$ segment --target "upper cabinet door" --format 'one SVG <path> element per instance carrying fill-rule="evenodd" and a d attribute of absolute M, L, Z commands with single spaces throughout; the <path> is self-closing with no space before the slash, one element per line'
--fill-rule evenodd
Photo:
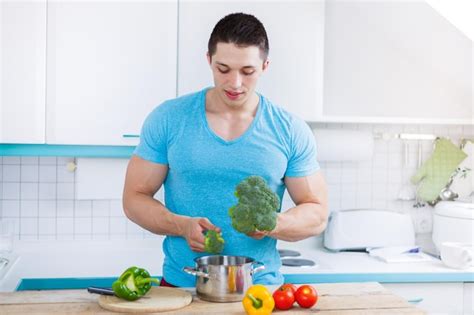
<path fill-rule="evenodd" d="M 46 39 L 46 1 L 0 1 L 0 131 L 0 143 L 45 143 L 45 93 Z"/>
<path fill-rule="evenodd" d="M 81 2 L 53 1 L 48 4 L 48 47 L 47 70 L 47 142 L 54 144 L 131 145 L 137 144 L 138 139 L 131 137 L 139 134 L 143 121 L 152 109 L 165 100 L 176 96 L 177 30 L 177 1 L 110 1 Z"/>
<path fill-rule="evenodd" d="M 472 124 L 473 119 L 472 70 L 473 50 L 472 41 L 463 34 L 424 1 L 326 1 L 325 54 L 324 106 L 318 109 L 320 120 L 326 121 L 417 123 L 439 123 Z"/>
<path fill-rule="evenodd" d="M 316 106 L 322 102 L 323 55 L 324 33 L 324 1 L 285 1 L 281 2 L 261 1 L 211 1 L 207 2 L 181 1 L 180 6 L 179 31 L 178 94 L 181 95 L 195 91 L 207 86 L 213 86 L 212 74 L 206 58 L 208 40 L 215 24 L 225 15 L 236 12 L 242 12 L 255 15 L 265 26 L 269 40 L 270 51 L 269 56 L 270 64 L 268 70 L 261 76 L 257 90 L 267 97 L 274 103 L 307 120 L 316 120 Z"/>

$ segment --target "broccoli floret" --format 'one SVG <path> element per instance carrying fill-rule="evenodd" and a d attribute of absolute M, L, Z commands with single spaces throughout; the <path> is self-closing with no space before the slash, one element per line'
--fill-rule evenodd
<path fill-rule="evenodd" d="M 224 245 L 225 242 L 220 233 L 217 232 L 213 230 L 207 230 L 205 236 L 205 246 L 204 251 L 207 252 L 214 254 L 218 254 L 222 252 Z"/>
<path fill-rule="evenodd" d="M 229 215 L 232 220 L 232 225 L 234 229 L 244 234 L 248 234 L 257 230 L 262 231 L 270 231 L 274 229 L 276 225 L 277 211 L 280 205 L 279 197 L 268 187 L 264 179 L 259 176 L 250 176 L 239 183 L 236 187 L 235 195 L 238 199 L 238 203 L 229 209 Z"/>

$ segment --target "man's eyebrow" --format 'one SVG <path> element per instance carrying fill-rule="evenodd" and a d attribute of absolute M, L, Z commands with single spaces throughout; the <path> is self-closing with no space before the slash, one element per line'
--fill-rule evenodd
<path fill-rule="evenodd" d="M 216 61 L 216 64 L 229 68 L 230 68 L 229 66 L 223 63 Z M 254 69 L 255 67 L 251 65 L 246 66 L 242 67 L 244 69 Z"/>

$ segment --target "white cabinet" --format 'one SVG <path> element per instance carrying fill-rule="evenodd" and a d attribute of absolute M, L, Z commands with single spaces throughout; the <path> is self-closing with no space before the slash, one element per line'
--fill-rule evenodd
<path fill-rule="evenodd" d="M 265 26 L 269 40 L 270 51 L 269 55 L 270 63 L 268 70 L 261 78 L 257 90 L 277 104 L 307 120 L 316 120 L 316 106 L 321 106 L 322 98 L 324 27 L 324 1 L 285 1 L 281 2 L 265 1 L 180 1 L 179 40 L 178 95 L 182 95 L 213 85 L 212 73 L 207 62 L 206 56 L 208 40 L 215 24 L 225 15 L 236 12 L 242 12 L 255 15 Z"/>
<path fill-rule="evenodd" d="M 177 0 L 173 1 L 142 1 L 138 2 L 126 1 L 53 1 L 48 4 L 48 13 L 47 98 L 47 143 L 54 144 L 129 145 L 137 144 L 137 140 L 126 135 L 138 135 L 145 118 L 151 110 L 165 100 L 176 96 L 177 30 Z"/>
<path fill-rule="evenodd" d="M 474 285 L 473 281 L 468 283 L 464 283 L 464 314 L 468 315 L 469 314 L 474 314 Z"/>
<path fill-rule="evenodd" d="M 45 93 L 46 43 L 46 1 L 35 1 L 0 1 L 0 143 L 45 143 Z"/>
<path fill-rule="evenodd" d="M 424 310 L 430 314 L 463 314 L 464 308 L 464 300 L 463 283 L 385 283 L 382 285 L 395 294 L 404 298 L 408 301 L 414 304 L 419 308 Z M 469 315 L 473 313 L 465 313 Z"/>
<path fill-rule="evenodd" d="M 318 120 L 325 121 L 358 122 L 429 123 L 472 124 L 473 118 L 472 88 L 473 50 L 473 42 L 424 1 L 342 1 L 332 0 L 326 2 L 325 19 L 325 60 L 324 101 L 323 106 L 318 108 Z"/>

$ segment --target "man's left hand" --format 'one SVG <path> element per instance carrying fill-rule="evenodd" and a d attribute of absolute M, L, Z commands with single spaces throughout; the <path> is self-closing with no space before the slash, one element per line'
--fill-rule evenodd
<path fill-rule="evenodd" d="M 268 231 L 258 231 L 257 229 L 257 231 L 247 234 L 248 236 L 253 238 L 259 240 L 270 234 L 270 232 Z"/>

